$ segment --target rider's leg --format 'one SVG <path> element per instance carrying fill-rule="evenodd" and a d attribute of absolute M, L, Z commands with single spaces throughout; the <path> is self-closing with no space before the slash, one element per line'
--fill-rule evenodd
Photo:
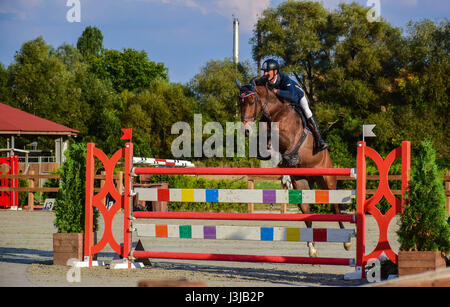
<path fill-rule="evenodd" d="M 321 151 L 329 147 L 329 144 L 322 139 L 317 121 L 315 117 L 311 111 L 307 100 L 305 96 L 300 100 L 300 104 L 302 108 L 307 119 L 308 125 L 308 126 L 311 130 L 314 136 L 316 147 L 318 151 Z"/>

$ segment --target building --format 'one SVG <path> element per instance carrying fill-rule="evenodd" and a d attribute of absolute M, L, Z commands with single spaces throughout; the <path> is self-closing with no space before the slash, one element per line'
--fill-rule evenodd
<path fill-rule="evenodd" d="M 7 140 L 6 148 L 0 149 L 0 154 L 8 156 L 19 155 L 19 171 L 26 174 L 33 164 L 38 164 L 38 170 L 34 168 L 36 174 L 48 172 L 60 166 L 64 161 L 64 152 L 68 146 L 68 137 L 77 135 L 79 131 L 70 128 L 28 113 L 8 105 L 0 103 L 0 138 L 4 136 Z M 15 138 L 20 136 L 34 138 L 38 136 L 53 138 L 55 142 L 55 152 L 39 150 L 37 142 L 31 142 L 24 148 L 16 148 Z"/>

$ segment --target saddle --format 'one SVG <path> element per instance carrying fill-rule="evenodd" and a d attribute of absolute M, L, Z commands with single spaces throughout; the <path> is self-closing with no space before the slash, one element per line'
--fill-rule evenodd
<path fill-rule="evenodd" d="M 300 116 L 302 120 L 303 128 L 303 133 L 293 150 L 290 152 L 282 155 L 281 167 L 294 167 L 298 165 L 299 163 L 298 151 L 301 146 L 305 140 L 308 134 L 312 133 L 311 132 L 307 125 L 306 117 L 302 109 L 299 105 L 291 103 L 290 104 L 290 105 Z"/>

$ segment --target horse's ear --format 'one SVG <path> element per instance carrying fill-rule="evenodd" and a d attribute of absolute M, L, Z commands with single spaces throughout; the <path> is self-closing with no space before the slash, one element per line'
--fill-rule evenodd
<path fill-rule="evenodd" d="M 239 80 L 237 79 L 239 78 L 235 78 L 235 81 L 237 86 L 240 91 L 242 87 L 242 86 Z"/>
<path fill-rule="evenodd" d="M 257 78 L 254 78 L 252 79 L 250 85 L 251 83 L 252 88 L 256 90 L 256 86 L 255 79 Z"/>
<path fill-rule="evenodd" d="M 267 84 L 269 76 L 268 75 L 264 75 L 260 77 L 255 79 L 254 82 L 256 85 L 261 86 L 265 86 Z"/>

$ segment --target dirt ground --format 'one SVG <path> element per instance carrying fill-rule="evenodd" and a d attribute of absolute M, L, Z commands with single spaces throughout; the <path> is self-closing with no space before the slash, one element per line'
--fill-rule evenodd
<path fill-rule="evenodd" d="M 126 270 L 112 270 L 107 267 L 83 268 L 80 273 L 80 282 L 68 282 L 67 275 L 71 267 L 53 265 L 53 235 L 56 231 L 53 225 L 54 212 L 0 211 L 0 286 L 38 287 L 53 286 L 59 287 L 102 286 L 106 287 L 117 286 L 135 287 L 140 280 L 182 280 L 202 282 L 211 287 L 253 287 L 356 286 L 366 284 L 366 280 L 356 281 L 344 281 L 344 273 L 355 271 L 352 267 L 340 266 L 255 263 L 219 262 L 172 260 L 152 260 L 152 266 L 144 269 Z M 192 240 L 143 238 L 143 243 L 146 250 L 242 254 L 294 256 L 308 256 L 307 243 L 281 242 Z M 341 243 L 315 243 L 321 257 L 338 257 L 355 258 L 356 241 L 353 238 L 353 251 L 345 251 Z M 375 246 L 378 236 L 378 229 L 374 220 L 368 216 L 366 237 L 367 241 L 366 250 L 371 251 Z M 280 222 L 248 222 L 244 225 L 290 226 L 304 227 L 304 223 Z M 123 216 L 120 212 L 114 220 L 114 232 L 119 243 L 123 241 L 121 234 Z M 398 250 L 395 231 L 398 227 L 395 219 L 390 226 L 390 242 L 394 250 Z M 99 259 L 109 263 L 115 254 L 108 245 L 99 255 Z M 338 228 L 337 223 L 314 223 L 314 227 Z M 175 221 L 181 224 L 194 224 L 193 221 Z M 99 238 L 103 235 L 101 218 Z M 355 228 L 354 224 L 346 224 L 346 228 Z M 221 220 L 221 224 L 230 223 Z M 133 236 L 133 242 L 139 238 Z M 164 223 L 170 223 L 167 219 Z"/>

